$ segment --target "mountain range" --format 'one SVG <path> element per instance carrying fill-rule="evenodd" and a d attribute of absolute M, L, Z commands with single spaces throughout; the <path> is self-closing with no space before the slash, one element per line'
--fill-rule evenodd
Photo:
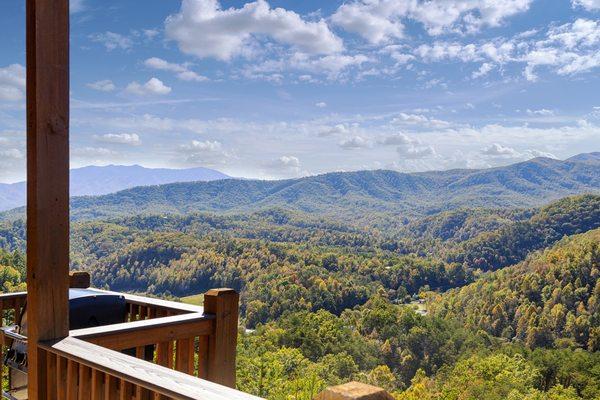
<path fill-rule="evenodd" d="M 157 185 L 176 182 L 209 181 L 229 178 L 230 177 L 218 171 L 206 168 L 172 169 L 147 168 L 137 165 L 128 166 L 118 165 L 109 165 L 107 166 L 89 166 L 71 170 L 70 187 L 72 196 L 101 195 L 139 186 Z M 0 212 L 25 205 L 26 199 L 26 181 L 12 184 L 0 184 Z"/>
<path fill-rule="evenodd" d="M 565 160 L 537 158 L 507 166 L 475 170 L 462 169 L 416 173 L 403 173 L 385 170 L 329 173 L 301 178 L 274 181 L 231 179 L 203 182 L 182 182 L 132 188 L 104 195 L 75 197 L 71 202 L 71 214 L 74 219 L 104 218 L 140 214 L 184 214 L 203 211 L 222 213 L 240 213 L 280 207 L 328 217 L 366 222 L 375 215 L 396 216 L 421 216 L 464 207 L 503 208 L 518 208 L 538 206 L 569 195 L 585 193 L 598 193 L 600 189 L 600 153 L 588 153 Z M 178 171 L 172 179 L 196 178 L 192 172 L 187 171 L 185 176 Z M 7 215 L 21 214 L 22 210 L 14 210 Z M 135 183 L 132 178 L 120 184 Z M 211 177 L 222 176 L 213 171 Z M 158 173 L 152 179 L 159 180 Z"/>
<path fill-rule="evenodd" d="M 508 207 L 517 208 L 538 206 L 572 194 L 600 192 L 600 158 L 590 155 L 562 161 L 548 158 L 538 158 L 504 167 L 476 170 L 460 170 L 438 171 L 409 174 L 385 170 L 331 173 L 295 179 L 272 181 L 231 179 L 207 182 L 176 183 L 156 186 L 138 187 L 102 196 L 73 198 L 72 203 L 72 215 L 74 219 L 100 218 L 127 215 L 133 213 L 152 214 L 163 213 L 184 214 L 201 211 L 237 213 L 280 207 L 335 218 L 366 221 L 376 214 L 411 216 L 425 215 L 465 207 Z"/>

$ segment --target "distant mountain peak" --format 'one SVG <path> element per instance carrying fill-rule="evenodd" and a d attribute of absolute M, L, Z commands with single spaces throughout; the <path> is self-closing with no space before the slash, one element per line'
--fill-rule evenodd
<path fill-rule="evenodd" d="M 582 153 L 569 158 L 565 161 L 578 162 L 600 162 L 600 152 L 591 152 L 589 153 Z"/>
<path fill-rule="evenodd" d="M 184 169 L 148 168 L 138 165 L 117 165 L 111 164 L 104 166 L 97 166 L 93 165 L 72 169 L 70 177 L 71 196 L 94 196 L 107 194 L 139 186 L 151 186 L 172 183 L 183 182 L 211 181 L 231 178 L 229 176 L 216 170 L 200 167 Z M 0 184 L 0 211 L 6 210 L 25 205 L 26 182 L 19 182 L 14 184 Z"/>

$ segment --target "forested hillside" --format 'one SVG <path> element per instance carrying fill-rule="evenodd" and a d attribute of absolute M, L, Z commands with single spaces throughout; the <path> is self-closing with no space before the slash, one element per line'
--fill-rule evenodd
<path fill-rule="evenodd" d="M 5 292 L 11 292 L 25 290 L 25 286 L 24 282 L 26 272 L 25 257 L 20 251 L 8 252 L 0 248 L 0 293 Z"/>
<path fill-rule="evenodd" d="M 535 254 L 519 265 L 507 268 L 480 279 L 472 284 L 436 297 L 431 301 L 431 308 L 436 315 L 460 321 L 472 329 L 482 329 L 496 336 L 522 341 L 531 348 L 573 345 L 595 351 L 600 349 L 600 228 L 587 233 L 567 238 L 552 248 L 540 254 Z"/>
<path fill-rule="evenodd" d="M 600 227 L 600 196 L 585 195 L 576 197 L 566 198 L 534 212 L 529 218 L 506 224 L 498 229 L 489 232 L 485 231 L 473 238 L 462 243 L 454 249 L 450 250 L 444 258 L 450 262 L 457 262 L 472 268 L 484 270 L 492 270 L 515 264 L 521 261 L 531 252 L 551 245 L 563 237 L 588 231 Z"/>

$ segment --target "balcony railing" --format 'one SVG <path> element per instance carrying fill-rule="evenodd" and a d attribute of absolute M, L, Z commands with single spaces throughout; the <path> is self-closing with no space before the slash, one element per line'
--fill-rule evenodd
<path fill-rule="evenodd" d="M 238 296 L 232 289 L 216 289 L 206 292 L 202 307 L 126 294 L 127 312 L 126 322 L 87 329 L 71 330 L 69 337 L 53 342 L 39 343 L 40 356 L 47 366 L 44 387 L 39 388 L 48 395 L 39 398 L 76 400 L 149 399 L 157 400 L 170 399 L 257 400 L 254 396 L 235 390 L 235 356 L 237 340 Z M 26 293 L 0 294 L 0 314 L 4 326 L 16 323 L 26 300 Z M 9 345 L 10 339 L 0 332 L 0 343 L 2 347 Z M 135 349 L 135 357 L 122 353 L 129 349 Z"/>

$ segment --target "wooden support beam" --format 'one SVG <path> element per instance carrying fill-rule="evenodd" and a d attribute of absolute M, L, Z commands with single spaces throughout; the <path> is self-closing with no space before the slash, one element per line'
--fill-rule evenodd
<path fill-rule="evenodd" d="M 211 289 L 204 296 L 204 312 L 208 314 L 214 314 L 215 318 L 214 322 L 215 326 L 214 333 L 209 336 L 207 367 L 207 379 L 213 382 L 233 388 L 236 386 L 236 358 L 239 308 L 239 295 L 234 289 Z"/>
<path fill-rule="evenodd" d="M 41 341 L 58 339 L 68 336 L 69 240 L 69 0 L 26 0 L 27 84 L 27 275 L 28 297 L 29 376 L 28 389 L 30 400 L 46 399 L 46 364 L 36 343 Z"/>

